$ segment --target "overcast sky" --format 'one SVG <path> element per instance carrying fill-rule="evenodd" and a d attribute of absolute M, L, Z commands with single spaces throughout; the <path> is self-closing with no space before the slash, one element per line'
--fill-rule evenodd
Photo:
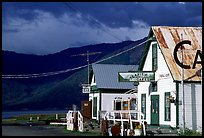
<path fill-rule="evenodd" d="M 66 2 L 4 2 L 2 5 L 2 49 L 22 53 L 35 54 L 42 55 L 59 52 L 60 51 L 72 47 L 77 47 L 90 44 L 105 43 L 111 43 L 120 42 L 126 40 L 138 40 L 147 36 L 151 26 L 155 25 L 160 26 L 202 26 L 202 2 Z"/>

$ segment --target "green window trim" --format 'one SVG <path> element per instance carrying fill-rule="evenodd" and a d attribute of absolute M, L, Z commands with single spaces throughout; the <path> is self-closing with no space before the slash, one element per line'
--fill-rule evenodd
<path fill-rule="evenodd" d="M 165 92 L 165 97 L 164 101 L 165 105 L 164 107 L 165 109 L 165 121 L 171 121 L 171 104 L 169 100 L 168 99 L 169 95 L 170 97 L 170 92 Z"/>
<path fill-rule="evenodd" d="M 157 69 L 157 44 L 152 44 L 152 71 L 156 71 Z"/>
<path fill-rule="evenodd" d="M 151 82 L 152 93 L 153 92 L 157 92 L 157 81 L 153 82 Z"/>
<path fill-rule="evenodd" d="M 146 94 L 141 94 L 141 111 L 144 115 L 144 119 L 146 119 Z"/>
<path fill-rule="evenodd" d="M 94 97 L 94 101 L 93 104 L 94 102 L 93 109 L 93 117 L 97 117 L 97 97 Z"/>

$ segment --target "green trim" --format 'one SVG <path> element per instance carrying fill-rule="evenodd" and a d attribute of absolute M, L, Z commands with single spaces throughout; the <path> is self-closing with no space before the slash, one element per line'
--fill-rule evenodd
<path fill-rule="evenodd" d="M 94 102 L 93 109 L 94 107 L 93 113 L 93 117 L 97 117 L 97 97 L 92 98 L 94 99 L 94 100 L 93 104 Z"/>
<path fill-rule="evenodd" d="M 159 103 L 160 99 L 160 95 L 151 95 L 150 97 L 151 101 L 150 108 L 150 117 L 151 115 L 150 124 L 153 125 L 159 125 L 160 123 L 160 117 L 159 119 L 160 115 L 160 109 L 159 111 L 160 105 L 160 101 Z"/>
<path fill-rule="evenodd" d="M 131 89 L 99 89 L 101 93 L 118 93 L 123 94 Z"/>
<path fill-rule="evenodd" d="M 93 74 L 93 69 L 92 65 L 93 64 L 89 65 L 89 83 L 90 85 L 92 80 Z"/>
<path fill-rule="evenodd" d="M 148 41 L 147 41 L 146 45 L 145 45 L 143 53 L 142 52 L 143 57 L 141 58 L 141 62 L 139 64 L 138 71 L 143 69 L 143 67 L 145 63 L 147 55 L 149 50 L 150 44 L 152 41 L 150 40 Z M 147 40 L 151 38 L 153 35 L 152 27 L 149 32 Z"/>
<path fill-rule="evenodd" d="M 98 90 L 97 85 L 93 85 L 92 87 L 91 85 L 91 92 L 94 91 Z"/>
<path fill-rule="evenodd" d="M 155 72 L 153 71 L 136 71 L 132 72 L 118 72 L 118 77 L 119 75 L 118 79 L 120 79 L 117 81 L 122 82 L 140 82 L 145 81 L 143 82 L 155 81 Z"/>
<path fill-rule="evenodd" d="M 178 128 L 179 124 L 179 103 L 178 105 L 179 101 L 179 84 L 180 83 L 176 82 L 176 125 Z"/>
<path fill-rule="evenodd" d="M 120 72 L 118 72 L 118 82 L 131 82 L 127 79 L 124 79 L 120 74 Z"/>
<path fill-rule="evenodd" d="M 90 94 L 95 93 L 118 93 L 123 94 L 131 89 L 100 89 L 95 86 L 92 87 L 91 85 L 91 90 Z"/>
<path fill-rule="evenodd" d="M 158 63 L 157 54 L 157 44 L 152 44 L 152 71 L 156 71 L 157 69 L 158 65 L 157 61 Z"/>
<path fill-rule="evenodd" d="M 141 112 L 144 113 L 144 119 L 146 119 L 146 94 L 141 94 Z M 143 97 L 144 99 L 144 109 L 143 106 Z"/>
<path fill-rule="evenodd" d="M 101 95 L 101 91 L 99 91 L 99 111 L 101 111 L 101 103 L 102 99 Z"/>
<path fill-rule="evenodd" d="M 157 92 L 157 81 L 153 82 L 151 82 L 152 93 L 153 92 Z"/>
<path fill-rule="evenodd" d="M 165 111 L 164 109 L 165 113 L 165 117 L 164 121 L 171 121 L 171 105 L 170 101 L 167 100 L 168 99 L 166 98 L 170 96 L 170 92 L 165 92 L 164 102 L 165 106 L 164 104 Z M 168 120 L 167 117 L 167 106 L 166 108 L 167 104 L 166 100 L 168 101 L 169 107 L 169 115 L 170 113 Z"/>

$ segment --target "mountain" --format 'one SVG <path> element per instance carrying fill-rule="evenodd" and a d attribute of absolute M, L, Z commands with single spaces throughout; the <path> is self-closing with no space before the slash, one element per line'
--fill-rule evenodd
<path fill-rule="evenodd" d="M 81 101 L 84 100 L 88 100 L 88 94 L 83 94 L 81 90 L 81 84 L 87 82 L 87 68 L 82 68 L 82 69 L 69 72 L 57 75 L 37 78 L 23 79 L 2 79 L 2 107 L 4 111 L 11 110 L 19 110 L 24 109 L 29 110 L 52 109 L 60 109 L 71 108 L 72 104 L 76 104 L 80 109 Z M 119 43 L 105 43 L 74 48 L 69 48 L 57 53 L 46 55 L 41 56 L 37 55 L 23 54 L 7 51 L 2 51 L 2 74 L 28 74 L 57 71 L 73 68 L 88 64 L 87 63 L 86 55 L 82 56 L 79 55 L 88 52 L 96 52 L 97 54 L 88 56 L 90 63 L 112 56 L 116 54 L 134 46 L 146 40 L 146 38 L 140 40 L 136 41 L 126 41 Z M 117 64 L 137 64 L 141 57 L 144 46 L 144 44 L 130 51 L 102 62 L 100 63 Z"/>

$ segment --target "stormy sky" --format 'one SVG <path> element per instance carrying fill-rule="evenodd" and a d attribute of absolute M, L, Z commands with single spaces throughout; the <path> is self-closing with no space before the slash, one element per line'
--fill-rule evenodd
<path fill-rule="evenodd" d="M 128 40 L 136 40 L 141 39 L 147 36 L 151 26 L 202 26 L 202 2 L 2 2 L 2 49 L 5 50 L 14 51 L 18 53 L 22 53 L 42 55 L 54 53 L 72 47 L 78 47 L 90 44 L 105 43 L 113 43 Z"/>

